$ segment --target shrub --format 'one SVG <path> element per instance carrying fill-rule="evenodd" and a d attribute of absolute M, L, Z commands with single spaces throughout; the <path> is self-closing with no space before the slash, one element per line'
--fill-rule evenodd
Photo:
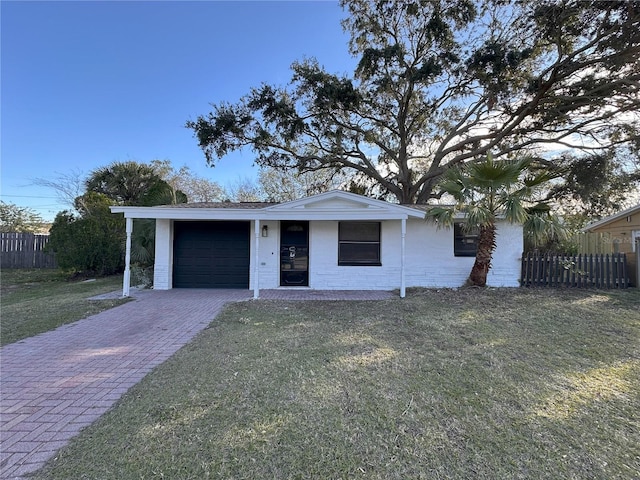
<path fill-rule="evenodd" d="M 111 201 L 105 196 L 101 194 L 90 193 L 83 197 L 83 205 L 79 217 L 68 211 L 60 212 L 56 217 L 50 231 L 50 240 L 47 248 L 55 253 L 59 265 L 63 270 L 104 275 L 112 274 L 123 271 L 124 267 L 125 222 L 123 218 L 112 215 L 109 209 Z"/>

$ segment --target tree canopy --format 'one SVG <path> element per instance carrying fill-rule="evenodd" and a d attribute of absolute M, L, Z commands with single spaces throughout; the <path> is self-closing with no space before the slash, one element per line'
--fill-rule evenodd
<path fill-rule="evenodd" d="M 247 147 L 254 149 L 257 165 L 302 171 L 328 170 L 347 172 L 358 180 L 360 188 L 393 197 L 400 203 L 424 203 L 438 194 L 435 188 L 441 175 L 456 165 L 480 161 L 489 150 L 498 158 L 529 153 L 571 148 L 595 152 L 638 139 L 640 95 L 640 6 L 637 2 L 582 0 L 534 0 L 522 3 L 499 0 L 419 0 L 400 2 L 393 0 L 342 0 L 347 15 L 342 25 L 350 35 L 349 50 L 359 61 L 352 75 L 329 74 L 314 58 L 293 62 L 291 82 L 286 86 L 262 85 L 254 88 L 236 103 L 221 102 L 209 113 L 188 122 L 211 165 L 230 152 Z"/>
<path fill-rule="evenodd" d="M 123 270 L 125 232 L 123 219 L 110 213 L 109 206 L 113 204 L 112 199 L 103 194 L 94 192 L 89 192 L 81 197 L 82 203 L 78 205 L 79 215 L 69 211 L 62 211 L 57 214 L 50 231 L 50 239 L 47 249 L 55 253 L 58 265 L 64 270 L 109 275 Z"/>
<path fill-rule="evenodd" d="M 124 218 L 112 214 L 109 207 L 116 204 L 145 206 L 182 203 L 187 201 L 186 195 L 173 187 L 163 179 L 153 165 L 129 161 L 127 162 L 115 162 L 93 171 L 84 182 L 85 191 L 74 199 L 73 206 L 75 212 L 65 211 L 58 213 L 51 228 L 49 249 L 55 253 L 59 264 L 63 269 L 102 274 L 109 274 L 121 271 L 124 267 L 125 225 Z M 132 241 L 132 259 L 144 265 L 152 263 L 154 250 L 155 222 L 148 219 L 139 219 L 134 222 Z M 63 181 L 50 184 L 54 188 L 62 187 L 66 191 L 71 191 Z"/>
<path fill-rule="evenodd" d="M 262 168 L 259 173 L 258 181 L 265 198 L 271 201 L 282 202 L 291 201 L 302 198 L 340 188 L 347 184 L 347 178 L 343 175 L 330 171 L 323 170 L 300 173 L 295 171 L 270 168 Z"/>
<path fill-rule="evenodd" d="M 93 192 L 105 195 L 117 204 L 149 206 L 176 203 L 185 203 L 187 199 L 186 195 L 182 192 L 173 188 L 169 183 L 163 180 L 154 166 L 133 161 L 126 162 L 113 162 L 107 166 L 98 168 L 91 173 L 85 182 L 87 192 Z"/>
<path fill-rule="evenodd" d="M 180 191 L 185 194 L 189 202 L 213 202 L 225 200 L 225 192 L 223 187 L 215 181 L 200 177 L 193 173 L 189 167 L 184 165 L 177 169 L 173 166 L 169 160 L 152 160 L 149 165 L 154 169 L 156 173 L 176 191 Z"/>
<path fill-rule="evenodd" d="M 640 201 L 640 156 L 631 149 L 624 149 L 615 149 L 578 156 L 566 154 L 559 159 L 560 169 L 563 173 L 562 181 L 551 185 L 547 195 L 547 199 L 553 199 L 558 207 L 557 211 L 565 217 L 571 216 L 580 228 L 589 222 L 615 213 Z"/>
<path fill-rule="evenodd" d="M 7 233 L 7 232 L 26 233 L 37 233 L 43 230 L 46 224 L 45 220 L 36 212 L 32 209 L 28 207 L 21 207 L 15 204 L 0 201 L 0 232 Z"/>

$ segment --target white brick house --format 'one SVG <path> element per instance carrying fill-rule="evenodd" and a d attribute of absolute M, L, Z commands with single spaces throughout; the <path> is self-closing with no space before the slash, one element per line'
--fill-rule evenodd
<path fill-rule="evenodd" d="M 322 290 L 399 290 L 402 297 L 407 287 L 460 287 L 466 281 L 474 260 L 472 239 L 463 236 L 458 229 L 437 228 L 424 220 L 424 206 L 407 206 L 392 204 L 341 191 L 333 191 L 298 200 L 279 204 L 259 203 L 203 203 L 150 207 L 111 206 L 112 213 L 123 213 L 127 221 L 127 265 L 123 293 L 128 296 L 130 239 L 133 219 L 156 218 L 156 244 L 153 288 L 160 290 L 183 287 L 202 288 L 249 288 L 258 299 L 260 289 L 291 288 L 306 288 Z M 519 286 L 522 246 L 522 226 L 500 221 L 498 227 L 497 246 L 488 279 L 489 286 Z"/>

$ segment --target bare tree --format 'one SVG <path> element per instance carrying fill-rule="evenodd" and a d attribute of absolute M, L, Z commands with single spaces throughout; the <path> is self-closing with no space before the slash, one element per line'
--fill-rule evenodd
<path fill-rule="evenodd" d="M 149 163 L 154 168 L 161 178 L 171 185 L 176 190 L 182 191 L 187 197 L 189 202 L 214 202 L 224 200 L 225 196 L 224 190 L 220 184 L 214 181 L 195 175 L 189 167 L 185 165 L 176 170 L 169 160 L 154 160 Z"/>
<path fill-rule="evenodd" d="M 66 205 L 71 209 L 75 209 L 75 200 L 85 192 L 86 186 L 86 174 L 79 170 L 73 169 L 66 173 L 56 173 L 53 178 L 36 178 L 32 180 L 32 184 L 43 187 L 48 188 L 54 191 L 57 198 L 60 202 Z"/>
<path fill-rule="evenodd" d="M 327 170 L 322 170 L 300 173 L 294 170 L 286 170 L 270 168 L 261 168 L 258 179 L 261 189 L 269 200 L 281 202 L 294 200 L 348 186 L 348 178 L 343 173 Z"/>

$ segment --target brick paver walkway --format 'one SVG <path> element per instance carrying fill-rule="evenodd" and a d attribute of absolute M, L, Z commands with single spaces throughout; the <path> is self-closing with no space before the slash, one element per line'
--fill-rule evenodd
<path fill-rule="evenodd" d="M 251 299 L 253 292 L 246 290 L 168 290 L 138 292 L 136 300 L 77 322 L 4 347 L 0 351 L 0 479 L 17 479 L 39 468 L 75 435 L 102 415 L 130 388 L 154 368 L 172 355 L 209 324 L 226 303 Z M 304 290 L 261 290 L 261 299 L 322 300 L 381 300 L 393 295 L 389 292 L 365 291 L 318 291 Z"/>

